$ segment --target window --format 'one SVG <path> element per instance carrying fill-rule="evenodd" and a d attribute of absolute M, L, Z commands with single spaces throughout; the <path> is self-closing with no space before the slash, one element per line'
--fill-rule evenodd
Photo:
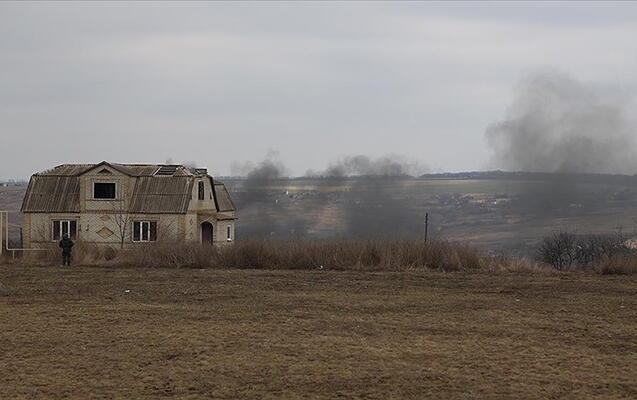
<path fill-rule="evenodd" d="M 232 241 L 231 232 L 231 226 L 229 225 L 227 225 L 227 231 L 226 229 L 227 237 L 227 241 Z"/>
<path fill-rule="evenodd" d="M 114 183 L 94 182 L 94 199 L 116 199 L 116 184 Z"/>
<path fill-rule="evenodd" d="M 133 242 L 152 242 L 156 241 L 157 237 L 157 221 L 133 221 Z"/>
<path fill-rule="evenodd" d="M 52 240 L 56 241 L 62 239 L 64 235 L 68 235 L 72 240 L 76 240 L 77 236 L 77 221 L 73 220 L 52 220 Z"/>
<path fill-rule="evenodd" d="M 199 181 L 198 184 L 198 200 L 204 200 L 204 183 L 203 181 Z"/>

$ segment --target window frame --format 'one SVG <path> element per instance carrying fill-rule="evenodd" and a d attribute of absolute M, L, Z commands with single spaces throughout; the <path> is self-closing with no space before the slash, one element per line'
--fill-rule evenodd
<path fill-rule="evenodd" d="M 198 182 L 198 200 L 202 201 L 205 200 L 205 183 L 201 180 L 199 181 Z"/>
<path fill-rule="evenodd" d="M 132 222 L 132 226 L 131 239 L 133 243 L 150 243 L 157 242 L 157 221 L 145 220 L 136 220 Z"/>
<path fill-rule="evenodd" d="M 117 182 L 94 181 L 93 184 L 93 200 L 99 200 L 97 201 L 104 200 L 109 201 L 116 200 L 117 198 Z M 97 190 L 96 189 L 97 185 L 113 185 L 112 194 L 113 197 L 97 197 L 96 194 Z M 104 193 L 104 191 L 100 190 L 100 193 Z M 111 192 L 110 190 L 109 190 L 108 191 L 109 196 Z"/>
<path fill-rule="evenodd" d="M 65 234 L 68 234 L 71 240 L 77 240 L 78 228 L 78 221 L 75 219 L 51 219 L 51 225 L 52 241 L 58 241 L 62 239 Z M 55 228 L 57 223 L 57 229 Z M 66 229 L 64 228 L 66 224 Z"/>
<path fill-rule="evenodd" d="M 226 241 L 230 242 L 232 241 L 231 230 L 231 225 L 227 225 L 226 230 Z"/>

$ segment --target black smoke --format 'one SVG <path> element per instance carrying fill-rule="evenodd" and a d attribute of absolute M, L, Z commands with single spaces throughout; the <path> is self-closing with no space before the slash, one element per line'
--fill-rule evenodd
<path fill-rule="evenodd" d="M 562 72 L 554 71 L 541 71 L 526 77 L 515 87 L 513 102 L 508 108 L 503 119 L 493 123 L 487 128 L 485 136 L 493 153 L 492 163 L 496 167 L 511 171 L 543 172 L 536 181 L 528 181 L 516 198 L 515 205 L 526 212 L 529 218 L 539 219 L 575 216 L 595 207 L 594 198 L 602 198 L 607 195 L 601 191 L 598 196 L 590 195 L 595 186 L 583 182 L 582 174 L 610 174 L 623 173 L 634 174 L 637 170 L 636 145 L 632 130 L 626 116 L 627 102 L 620 92 L 589 83 L 579 81 Z"/>
<path fill-rule="evenodd" d="M 277 151 L 269 151 L 263 160 L 255 164 L 251 161 L 240 163 L 236 162 L 231 166 L 232 174 L 244 177 L 237 185 L 233 185 L 232 195 L 238 210 L 240 222 L 237 228 L 238 235 L 265 237 L 275 236 L 287 238 L 291 234 L 304 234 L 305 225 L 299 217 L 285 208 L 282 201 L 285 197 L 285 187 L 289 179 L 285 165 L 279 160 Z"/>
<path fill-rule="evenodd" d="M 397 155 L 389 155 L 377 158 L 373 158 L 363 155 L 344 156 L 335 162 L 330 163 L 324 171 L 317 173 L 308 172 L 308 176 L 319 176 L 325 178 L 332 185 L 346 185 L 348 190 L 343 192 L 339 204 L 346 236 L 354 238 L 364 238 L 411 237 L 418 236 L 423 232 L 422 212 L 405 206 L 414 203 L 400 197 L 404 190 L 398 190 L 400 185 L 404 185 L 408 180 L 427 172 L 428 168 L 417 162 Z"/>
<path fill-rule="evenodd" d="M 234 172 L 240 172 L 245 178 L 233 195 L 237 206 L 240 220 L 239 229 L 247 236 L 263 236 L 287 239 L 291 237 L 324 238 L 331 235 L 352 238 L 383 237 L 405 237 L 422 235 L 422 212 L 406 207 L 406 199 L 399 197 L 404 195 L 404 190 L 397 190 L 397 185 L 403 185 L 415 176 L 424 172 L 426 168 L 417 163 L 398 156 L 388 156 L 373 158 L 361 155 L 347 156 L 329 164 L 325 170 L 319 172 L 309 171 L 305 177 L 289 178 L 287 169 L 272 152 L 262 161 L 255 164 L 249 163 L 235 164 Z M 316 232 L 316 226 L 321 225 L 316 216 L 329 214 L 336 209 L 338 225 L 333 232 Z M 301 181 L 311 179 L 314 187 L 301 191 L 287 189 L 297 187 Z"/>
<path fill-rule="evenodd" d="M 374 178 L 418 176 L 428 171 L 428 168 L 415 161 L 396 155 L 390 155 L 384 156 L 374 159 L 364 155 L 344 156 L 337 161 L 329 164 L 326 170 L 320 172 L 308 171 L 306 175 L 310 177 L 344 178 L 353 176 Z"/>
<path fill-rule="evenodd" d="M 626 119 L 627 103 L 620 92 L 605 90 L 592 84 L 578 81 L 564 73 L 555 71 L 545 71 L 533 74 L 522 80 L 515 88 L 513 101 L 502 120 L 491 124 L 486 131 L 486 138 L 493 152 L 492 162 L 495 166 L 506 170 L 534 172 L 582 173 L 635 173 L 637 164 L 635 154 L 636 144 L 633 132 Z"/>

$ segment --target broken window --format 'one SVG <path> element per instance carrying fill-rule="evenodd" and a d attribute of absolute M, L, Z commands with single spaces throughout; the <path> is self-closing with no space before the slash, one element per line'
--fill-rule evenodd
<path fill-rule="evenodd" d="M 203 181 L 199 181 L 198 184 L 198 199 L 200 200 L 204 200 L 205 195 L 204 194 L 204 183 Z"/>
<path fill-rule="evenodd" d="M 94 182 L 94 199 L 116 199 L 116 183 Z"/>
<path fill-rule="evenodd" d="M 52 220 L 52 240 L 57 241 L 63 239 L 64 235 L 68 235 L 72 240 L 76 240 L 77 236 L 77 221 L 73 220 Z"/>
<path fill-rule="evenodd" d="M 157 221 L 133 221 L 133 242 L 153 242 L 157 240 Z"/>

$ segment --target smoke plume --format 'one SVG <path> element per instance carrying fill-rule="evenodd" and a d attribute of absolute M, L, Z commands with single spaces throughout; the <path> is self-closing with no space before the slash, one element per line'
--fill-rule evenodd
<path fill-rule="evenodd" d="M 264 159 L 256 165 L 251 162 L 240 163 L 236 162 L 231 165 L 231 170 L 233 175 L 242 176 L 246 176 L 248 185 L 255 184 L 265 181 L 279 179 L 283 179 L 287 177 L 287 169 L 284 165 L 278 158 L 278 152 L 273 151 L 269 151 Z"/>
<path fill-rule="evenodd" d="M 376 159 L 372 159 L 363 155 L 345 156 L 336 162 L 330 163 L 325 171 L 320 172 L 308 171 L 306 175 L 310 177 L 344 178 L 353 176 L 368 177 L 394 177 L 417 176 L 424 173 L 429 169 L 415 161 L 406 159 L 405 157 L 394 155 L 388 155 Z"/>
<path fill-rule="evenodd" d="M 625 117 L 626 102 L 617 93 L 611 94 L 591 84 L 580 82 L 563 73 L 554 71 L 544 71 L 530 76 L 520 82 L 515 89 L 513 102 L 508 109 L 503 120 L 492 124 L 486 129 L 486 138 L 493 152 L 493 162 L 496 167 L 509 170 L 537 172 L 586 173 L 635 173 L 635 142 Z"/>
<path fill-rule="evenodd" d="M 303 178 L 290 179 L 288 169 L 279 161 L 277 153 L 270 152 L 263 161 L 256 163 L 233 164 L 233 173 L 246 177 L 241 184 L 235 187 L 232 194 L 238 208 L 239 216 L 244 223 L 240 234 L 247 236 L 256 236 L 287 239 L 291 237 L 321 237 L 318 226 L 323 226 L 324 217 L 336 213 L 339 222 L 332 234 L 347 237 L 399 237 L 416 236 L 422 233 L 422 214 L 406 206 L 406 199 L 400 197 L 404 191 L 396 190 L 412 176 L 425 172 L 425 167 L 399 156 L 387 156 L 375 159 L 363 155 L 348 156 L 330 164 L 323 172 L 308 171 L 305 178 L 319 178 L 316 184 L 303 183 Z M 331 191 L 321 190 L 324 185 L 334 186 Z M 299 185 L 308 187 L 299 190 Z"/>

